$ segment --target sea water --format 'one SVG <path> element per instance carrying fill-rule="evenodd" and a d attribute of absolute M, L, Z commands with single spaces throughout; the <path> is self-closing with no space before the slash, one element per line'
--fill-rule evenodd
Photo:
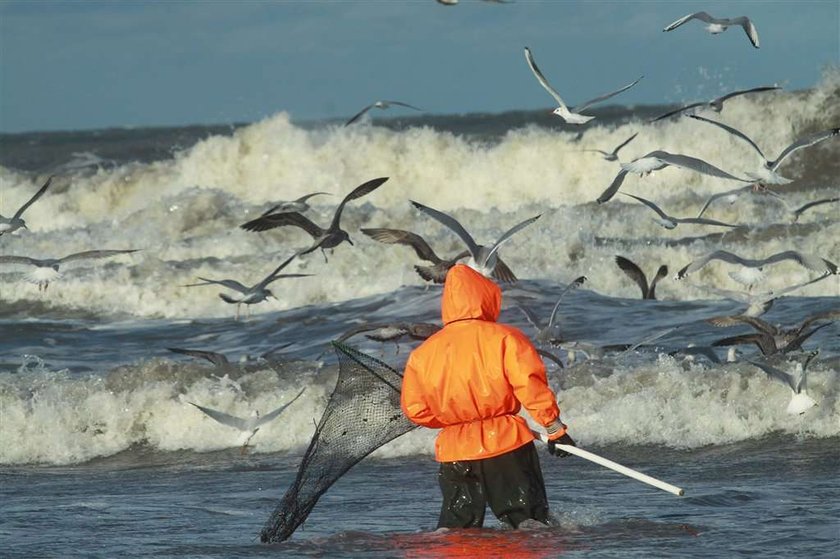
<path fill-rule="evenodd" d="M 0 213 L 9 216 L 53 173 L 53 185 L 24 215 L 30 230 L 0 237 L 0 254 L 47 258 L 93 249 L 137 249 L 111 259 L 67 262 L 45 292 L 27 281 L 28 266 L 0 264 L 0 555 L 20 557 L 244 557 L 281 554 L 291 557 L 621 557 L 680 556 L 832 557 L 840 555 L 840 332 L 834 323 L 819 330 L 797 351 L 773 359 L 774 366 L 795 372 L 809 351 L 821 351 L 808 369 L 807 391 L 819 404 L 800 416 L 785 413 L 792 391 L 748 362 L 762 357 L 754 345 L 742 345 L 735 363 L 718 363 L 673 352 L 753 330 L 746 325 L 718 329 L 705 319 L 740 312 L 746 307 L 706 289 L 743 290 L 729 275 L 732 265 L 715 261 L 682 281 L 674 273 L 700 255 L 719 249 L 758 259 L 787 249 L 811 252 L 836 263 L 840 258 L 840 226 L 836 203 L 817 206 L 792 223 L 790 208 L 837 194 L 840 183 L 840 144 L 835 138 L 796 153 L 779 171 L 796 181 L 778 189 L 786 202 L 758 193 L 712 204 L 705 216 L 745 227 L 733 230 L 689 224 L 667 231 L 653 221 L 651 211 L 622 194 L 602 206 L 594 202 L 620 168 L 586 149 L 610 150 L 636 132 L 640 135 L 619 153 L 624 162 L 657 149 L 699 157 L 739 177 L 758 165 L 750 147 L 715 127 L 689 119 L 647 122 L 667 107 L 607 107 L 585 127 L 563 126 L 545 112 L 374 120 L 347 127 L 338 122 L 296 123 L 285 113 L 239 126 L 21 134 L 0 136 Z M 542 217 L 510 240 L 500 252 L 520 281 L 505 287 L 501 320 L 536 334 L 518 306 L 525 305 L 546 322 L 562 289 L 575 277 L 586 275 L 585 285 L 565 295 L 557 313 L 564 339 L 600 346 L 657 339 L 627 353 L 596 357 L 550 347 L 567 367 L 547 362 L 548 375 L 571 433 L 580 446 L 686 489 L 684 498 L 664 493 L 578 458 L 557 459 L 540 452 L 555 526 L 535 531 L 505 531 L 489 513 L 486 531 L 434 533 L 439 504 L 432 430 L 414 430 L 373 453 L 332 486 L 289 542 L 261 545 L 257 534 L 290 483 L 336 381 L 337 366 L 329 342 L 356 326 L 406 321 L 440 322 L 440 287 L 425 285 L 412 268 L 420 262 L 410 247 L 379 244 L 358 229 L 384 227 L 415 231 L 445 258 L 463 250 L 458 237 L 411 206 L 411 199 L 451 214 L 484 243 L 534 214 Z M 341 222 L 355 243 L 297 258 L 283 272 L 313 275 L 273 282 L 275 296 L 234 320 L 234 306 L 220 300 L 221 285 L 185 287 L 201 278 L 256 283 L 312 239 L 291 226 L 254 234 L 238 227 L 278 202 L 321 190 L 332 195 L 312 198 L 311 220 L 325 227 L 342 197 L 362 182 L 388 176 L 381 188 L 346 205 Z M 840 123 L 838 76 L 829 72 L 813 90 L 739 96 L 708 116 L 746 131 L 772 158 L 797 137 Z M 648 177 L 628 176 L 621 190 L 651 199 L 672 215 L 694 216 L 709 196 L 741 184 L 669 167 Z M 789 328 L 817 313 L 840 308 L 840 287 L 835 275 L 783 297 L 762 318 Z M 305 393 L 278 418 L 260 429 L 242 455 L 240 433 L 203 415 L 191 402 L 242 417 L 277 408 L 305 388 Z M 642 301 L 639 288 L 614 264 L 618 254 L 637 262 L 649 278 L 662 263 L 670 267 L 654 301 Z M 347 342 L 400 370 L 416 340 L 382 344 L 358 335 Z M 755 290 L 777 290 L 819 275 L 788 260 L 765 268 L 767 280 Z M 171 352 L 167 347 L 223 352 L 232 364 L 221 368 Z M 281 345 L 270 364 L 258 356 Z"/>

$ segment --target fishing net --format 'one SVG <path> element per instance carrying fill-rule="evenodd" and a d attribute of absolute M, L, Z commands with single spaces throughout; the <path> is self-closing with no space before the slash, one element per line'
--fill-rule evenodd
<path fill-rule="evenodd" d="M 384 363 L 341 343 L 333 342 L 339 361 L 339 371 L 337 383 L 301 463 L 295 480 L 271 515 L 261 532 L 261 542 L 274 543 L 286 540 L 307 517 L 321 496 L 345 473 L 366 456 L 381 446 L 416 427 L 404 417 L 400 405 L 401 375 Z"/>

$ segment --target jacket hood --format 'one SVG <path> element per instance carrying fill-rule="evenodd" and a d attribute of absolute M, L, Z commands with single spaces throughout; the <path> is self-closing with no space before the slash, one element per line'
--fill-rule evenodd
<path fill-rule="evenodd" d="M 501 307 L 501 290 L 495 283 L 481 274 L 464 264 L 457 264 L 449 270 L 445 281 L 442 298 L 442 320 L 444 324 L 459 320 L 470 319 L 479 319 L 494 322 L 498 319 Z"/>

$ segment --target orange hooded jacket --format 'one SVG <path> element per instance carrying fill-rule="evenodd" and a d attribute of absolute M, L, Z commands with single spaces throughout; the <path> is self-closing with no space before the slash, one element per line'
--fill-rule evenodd
<path fill-rule="evenodd" d="M 463 264 L 457 264 L 448 273 L 442 294 L 442 319 L 445 326 L 412 352 L 407 362 L 402 384 L 401 401 L 402 410 L 413 423 L 430 428 L 440 428 L 435 447 L 437 461 L 442 462 L 488 458 L 508 452 L 532 441 L 534 437 L 524 418 L 517 415 L 523 405 L 537 423 L 547 427 L 559 420 L 559 411 L 554 394 L 548 386 L 544 365 L 531 342 L 517 328 L 496 323 L 501 309 L 501 291 L 495 283 Z"/>

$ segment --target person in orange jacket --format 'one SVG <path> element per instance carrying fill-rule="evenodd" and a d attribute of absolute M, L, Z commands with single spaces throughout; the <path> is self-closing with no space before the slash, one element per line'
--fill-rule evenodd
<path fill-rule="evenodd" d="M 401 393 L 401 409 L 411 421 L 421 426 L 440 429 L 435 445 L 435 456 L 440 465 L 438 478 L 443 498 L 438 528 L 482 527 L 487 503 L 498 519 L 514 527 L 529 519 L 548 523 L 548 504 L 539 460 L 533 443 L 534 437 L 525 419 L 518 414 L 523 405 L 535 421 L 546 428 L 549 435 L 549 450 L 552 455 L 567 456 L 556 444 L 575 444 L 561 421 L 555 396 L 548 385 L 544 365 L 531 342 L 516 328 L 496 322 L 501 308 L 501 291 L 496 284 L 468 266 L 458 263 L 447 273 L 442 296 L 442 329 L 430 337 L 412 352 L 405 367 Z"/>

